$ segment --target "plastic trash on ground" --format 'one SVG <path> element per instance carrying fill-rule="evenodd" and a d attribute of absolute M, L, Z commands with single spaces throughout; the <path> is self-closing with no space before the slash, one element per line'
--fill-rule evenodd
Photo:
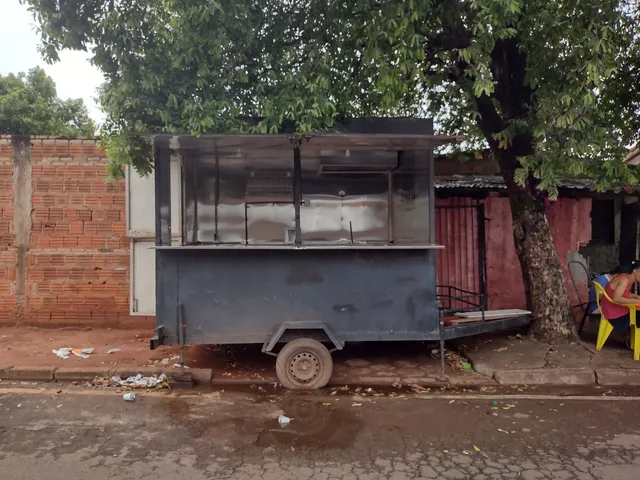
<path fill-rule="evenodd" d="M 106 354 L 110 354 L 119 352 L 122 350 L 119 348 L 111 348 L 106 351 Z"/>
<path fill-rule="evenodd" d="M 281 414 L 278 418 L 278 424 L 279 424 L 281 428 L 283 428 L 290 424 L 291 420 L 289 417 L 282 415 Z"/>
<path fill-rule="evenodd" d="M 136 397 L 135 393 L 131 392 L 128 392 L 123 395 L 123 400 L 130 402 L 131 402 L 135 401 Z"/>
<path fill-rule="evenodd" d="M 95 348 L 88 348 L 84 349 L 72 349 L 71 352 L 72 354 L 81 358 L 89 358 L 91 353 L 93 353 L 94 349 Z"/>
<path fill-rule="evenodd" d="M 115 376 L 108 382 L 108 386 L 117 386 L 137 388 L 168 388 L 170 387 L 168 378 L 164 373 L 158 376 L 154 376 L 144 377 L 141 373 L 123 380 L 120 376 Z"/>
<path fill-rule="evenodd" d="M 63 347 L 56 350 L 51 350 L 55 355 L 62 359 L 68 359 L 70 356 L 72 354 L 81 358 L 89 358 L 93 352 L 95 348 L 76 349 L 69 347 Z"/>
<path fill-rule="evenodd" d="M 71 347 L 64 347 L 57 349 L 53 349 L 52 352 L 57 356 L 62 359 L 68 359 L 70 356 L 72 349 Z"/>

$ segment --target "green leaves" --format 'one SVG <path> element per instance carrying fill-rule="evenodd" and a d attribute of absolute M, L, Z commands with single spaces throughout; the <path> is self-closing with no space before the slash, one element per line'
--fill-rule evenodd
<path fill-rule="evenodd" d="M 42 68 L 33 68 L 27 74 L 21 73 L 14 75 L 0 76 L 0 134 L 47 135 L 76 136 L 92 136 L 95 132 L 95 127 L 82 100 L 62 100 L 57 97 L 56 87 L 51 78 L 47 76 Z"/>
<path fill-rule="evenodd" d="M 44 54 L 53 60 L 62 48 L 91 49 L 94 61 L 108 79 L 101 93 L 101 103 L 109 118 L 103 134 L 114 164 L 133 163 L 148 172 L 146 151 L 127 136 L 127 132 L 158 131 L 202 133 L 224 131 L 262 132 L 328 130 L 337 121 L 360 116 L 433 116 L 442 133 L 466 135 L 466 148 L 491 148 L 497 157 L 516 159 L 520 178 L 555 193 L 559 177 L 567 175 L 586 175 L 606 181 L 629 173 L 620 163 L 626 146 L 637 140 L 640 130 L 640 56 L 637 6 L 625 0 L 465 0 L 353 1 L 213 0 L 120 0 L 112 3 L 101 0 L 23 0 L 30 5 L 41 28 Z"/>

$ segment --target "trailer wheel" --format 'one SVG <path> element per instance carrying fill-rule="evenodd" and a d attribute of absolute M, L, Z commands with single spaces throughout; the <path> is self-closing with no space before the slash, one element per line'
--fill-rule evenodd
<path fill-rule="evenodd" d="M 298 338 L 287 343 L 278 354 L 276 362 L 276 371 L 278 379 L 284 387 L 294 389 L 316 389 L 324 387 L 330 379 L 333 371 L 333 364 L 330 352 L 321 342 L 308 338 Z"/>

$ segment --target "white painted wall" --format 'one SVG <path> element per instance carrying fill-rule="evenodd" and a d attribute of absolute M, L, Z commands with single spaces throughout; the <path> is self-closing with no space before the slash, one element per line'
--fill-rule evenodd
<path fill-rule="evenodd" d="M 155 252 L 152 248 L 155 244 L 155 185 L 153 175 L 146 177 L 139 176 L 132 167 L 128 166 L 125 172 L 126 198 L 126 222 L 127 236 L 131 239 L 130 250 L 130 315 L 140 315 L 151 316 L 155 315 Z M 171 176 L 171 217 L 172 245 L 180 244 L 182 236 L 181 187 L 181 171 L 180 158 L 172 155 L 170 172 Z"/>
<path fill-rule="evenodd" d="M 155 204 L 155 186 L 153 174 L 147 177 L 140 177 L 131 166 L 127 166 L 125 173 L 126 187 L 126 206 L 127 216 L 126 220 L 127 236 L 131 238 L 139 238 L 144 239 L 155 238 L 155 220 L 154 216 Z M 172 156 L 170 172 L 171 178 L 171 226 L 173 240 L 181 238 L 182 214 L 180 206 L 181 192 L 181 171 L 180 160 L 178 156 Z"/>

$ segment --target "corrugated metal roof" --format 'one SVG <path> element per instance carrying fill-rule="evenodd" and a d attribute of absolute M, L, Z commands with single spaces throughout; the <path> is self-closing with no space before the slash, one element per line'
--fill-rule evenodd
<path fill-rule="evenodd" d="M 452 175 L 448 176 L 435 176 L 435 189 L 448 188 L 465 188 L 488 189 L 506 189 L 506 186 L 502 177 L 497 175 Z"/>
<path fill-rule="evenodd" d="M 474 189 L 497 190 L 505 190 L 506 186 L 502 177 L 498 175 L 452 175 L 448 176 L 435 176 L 435 189 Z M 571 189 L 596 191 L 596 184 L 593 180 L 579 179 L 565 179 L 560 182 L 560 187 Z M 614 193 L 626 192 L 636 192 L 640 191 L 640 186 L 626 186 L 621 185 L 612 187 L 606 190 Z"/>

